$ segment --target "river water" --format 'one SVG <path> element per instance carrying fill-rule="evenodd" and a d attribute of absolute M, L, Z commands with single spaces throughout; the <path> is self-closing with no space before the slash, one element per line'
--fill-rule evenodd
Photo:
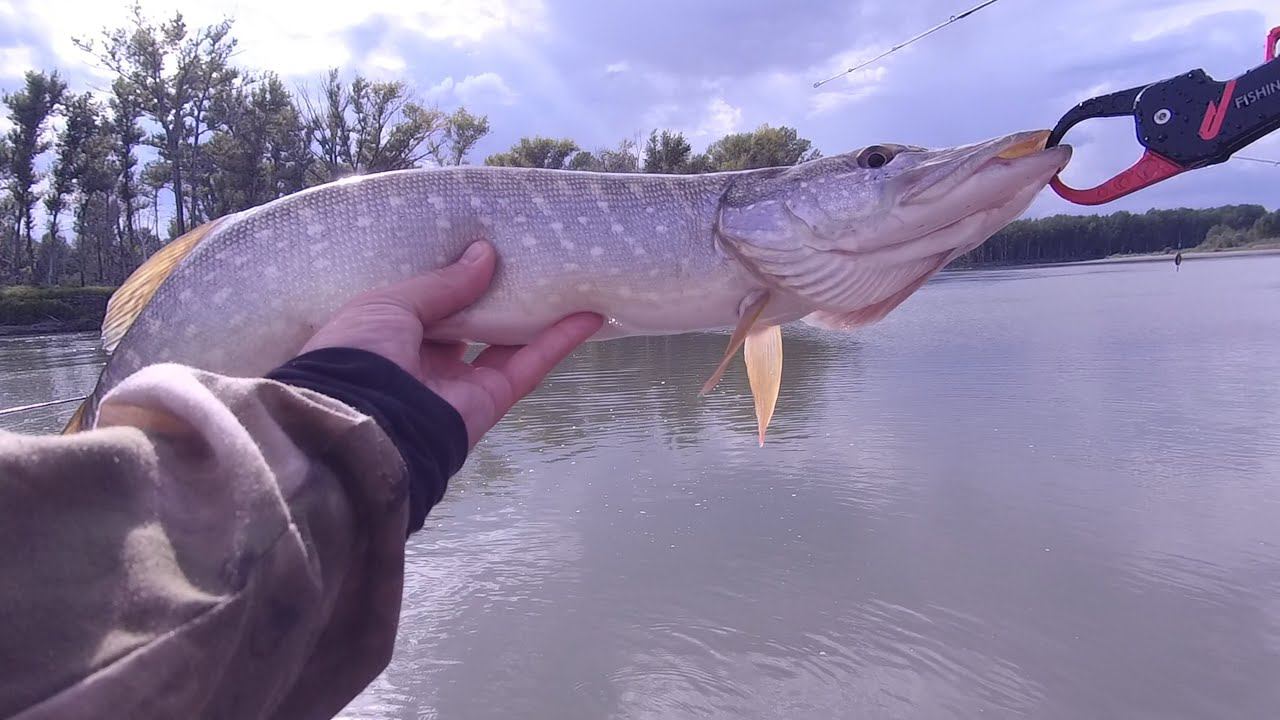
<path fill-rule="evenodd" d="M 751 400 L 740 362 L 709 398 L 696 391 L 723 351 L 723 335 L 623 340 L 584 347 L 483 441 L 410 547 L 402 628 L 392 666 L 343 712 L 349 718 L 842 718 L 847 717 L 1262 718 L 1280 710 L 1280 291 L 1280 256 L 1161 262 L 946 274 L 876 327 L 847 336 L 788 326 L 782 394 L 766 447 L 756 447 Z M 90 335 L 0 339 L 0 407 L 83 393 L 103 362 Z M 57 429 L 74 406 L 1 418 L 3 426 L 35 432 Z"/>

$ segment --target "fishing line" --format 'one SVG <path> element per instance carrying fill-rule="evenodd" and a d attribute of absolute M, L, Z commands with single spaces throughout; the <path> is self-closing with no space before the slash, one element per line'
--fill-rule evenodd
<path fill-rule="evenodd" d="M 959 14 L 950 16 L 947 20 L 932 27 L 890 48 L 879 55 L 828 78 L 814 83 L 812 87 L 817 88 L 827 83 L 865 67 L 941 29 L 969 16 L 998 1 L 999 0 L 986 0 L 979 4 Z"/>
<path fill-rule="evenodd" d="M 1232 159 L 1243 160 L 1271 165 L 1280 167 L 1280 160 L 1274 160 L 1237 155 Z"/>
<path fill-rule="evenodd" d="M 13 407 L 4 409 L 0 409 L 0 416 L 64 404 L 81 401 L 86 397 L 76 397 L 26 405 Z"/>

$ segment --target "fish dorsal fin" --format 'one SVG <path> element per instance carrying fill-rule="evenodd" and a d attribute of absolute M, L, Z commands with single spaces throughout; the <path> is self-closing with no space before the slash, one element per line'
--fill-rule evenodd
<path fill-rule="evenodd" d="M 104 351 L 110 353 L 114 351 L 136 319 L 166 279 L 220 221 L 214 220 L 191 230 L 164 246 L 133 272 L 109 299 L 101 330 L 101 340 Z"/>

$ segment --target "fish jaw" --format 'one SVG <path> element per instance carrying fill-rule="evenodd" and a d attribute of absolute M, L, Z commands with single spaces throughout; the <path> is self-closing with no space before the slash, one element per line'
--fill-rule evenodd
<path fill-rule="evenodd" d="M 1026 210 L 1035 197 L 1070 160 L 1072 150 L 1066 146 L 1044 149 L 1047 131 L 1018 132 L 979 143 L 936 151 L 903 145 L 889 162 L 878 168 L 862 167 L 855 152 L 747 179 L 727 192 L 716 228 L 720 243 L 775 288 L 800 296 L 827 317 L 884 317 L 883 303 L 895 306 L 950 261 L 979 245 Z"/>

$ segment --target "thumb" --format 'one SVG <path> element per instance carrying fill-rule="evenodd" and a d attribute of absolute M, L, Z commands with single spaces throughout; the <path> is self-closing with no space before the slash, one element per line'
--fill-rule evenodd
<path fill-rule="evenodd" d="M 495 268 L 496 253 L 487 241 L 477 241 L 468 247 L 460 259 L 449 265 L 402 281 L 384 289 L 385 296 L 402 304 L 412 310 L 424 326 L 458 312 L 478 300 L 488 288 Z"/>

